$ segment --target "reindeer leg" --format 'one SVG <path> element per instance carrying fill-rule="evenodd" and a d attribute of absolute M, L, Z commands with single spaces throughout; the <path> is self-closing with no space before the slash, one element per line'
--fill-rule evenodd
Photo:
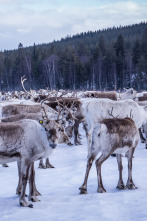
<path fill-rule="evenodd" d="M 34 193 L 35 191 L 35 196 L 41 196 L 40 192 L 38 191 L 36 187 L 35 180 L 36 179 L 34 178 L 33 183 Z M 33 164 L 33 169 L 34 177 L 35 177 L 35 171 L 34 166 Z"/>
<path fill-rule="evenodd" d="M 37 190 L 35 182 L 35 179 L 33 184 L 34 186 L 35 196 L 41 196 L 41 193 Z"/>
<path fill-rule="evenodd" d="M 29 168 L 31 164 L 31 163 L 30 161 L 26 159 L 27 160 L 22 161 L 21 164 L 21 170 L 22 184 L 21 193 L 19 201 L 20 205 L 24 207 L 28 207 L 33 208 L 33 205 L 27 202 L 25 198 L 25 194 L 27 182 L 28 178 Z"/>
<path fill-rule="evenodd" d="M 145 143 L 146 141 L 146 140 L 143 135 L 141 129 L 142 128 L 139 128 L 139 132 L 141 141 L 141 143 Z"/>
<path fill-rule="evenodd" d="M 30 166 L 30 168 L 29 173 L 30 171 L 30 175 L 29 178 L 31 175 L 31 171 L 32 173 L 31 169 L 32 167 L 34 179 L 33 180 L 33 187 L 35 194 L 35 196 L 40 196 L 41 195 L 39 191 L 37 190 L 35 182 L 35 175 L 34 162 L 31 168 Z"/>
<path fill-rule="evenodd" d="M 19 195 L 21 194 L 21 185 L 22 187 L 21 178 L 21 161 L 17 161 L 18 170 L 18 174 L 19 178 L 18 185 L 16 189 L 16 194 Z"/>
<path fill-rule="evenodd" d="M 35 175 L 34 162 L 33 162 L 30 167 L 30 171 L 29 182 L 30 190 L 28 199 L 30 200 L 28 201 L 37 202 L 41 200 L 37 199 L 35 190 L 34 186 L 35 180 Z"/>
<path fill-rule="evenodd" d="M 17 161 L 18 170 L 18 174 L 19 178 L 18 185 L 16 189 L 16 195 L 19 195 L 20 197 L 22 184 L 21 170 L 21 161 Z M 27 194 L 24 195 L 27 196 Z"/>
<path fill-rule="evenodd" d="M 81 143 L 82 142 L 78 141 L 78 135 L 79 123 L 76 119 L 75 121 L 74 128 L 74 141 L 75 145 L 81 145 Z"/>
<path fill-rule="evenodd" d="M 78 137 L 81 141 L 82 137 L 81 139 L 81 135 L 78 130 Z"/>
<path fill-rule="evenodd" d="M 128 189 L 136 189 L 137 188 L 133 182 L 132 177 L 132 160 L 135 149 L 136 148 L 133 148 L 127 152 L 128 164 L 128 176 L 127 185 Z"/>
<path fill-rule="evenodd" d="M 96 161 L 97 176 L 98 178 L 98 187 L 97 192 L 101 193 L 106 192 L 105 188 L 103 186 L 101 174 L 101 166 L 104 161 L 111 155 L 109 154 L 106 155 L 102 154 Z"/>
<path fill-rule="evenodd" d="M 80 191 L 80 194 L 87 194 L 87 184 L 89 172 L 91 168 L 92 164 L 94 160 L 94 157 L 90 157 L 87 162 L 87 166 L 85 175 L 84 182 L 80 188 L 79 187 Z"/>
<path fill-rule="evenodd" d="M 50 158 L 46 158 L 46 168 L 56 168 L 50 164 L 49 159 Z"/>
<path fill-rule="evenodd" d="M 119 174 L 119 180 L 117 186 L 118 189 L 126 189 L 126 187 L 123 182 L 122 173 L 123 168 L 122 163 L 122 158 L 121 154 L 116 154 L 118 166 Z"/>
<path fill-rule="evenodd" d="M 43 159 L 41 159 L 39 163 L 39 164 L 38 168 L 45 169 L 46 169 L 46 167 L 43 163 Z"/>

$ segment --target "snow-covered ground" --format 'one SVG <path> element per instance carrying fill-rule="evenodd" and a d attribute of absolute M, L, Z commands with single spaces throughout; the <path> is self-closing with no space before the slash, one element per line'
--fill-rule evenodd
<path fill-rule="evenodd" d="M 108 193 L 97 193 L 97 179 L 95 165 L 93 163 L 88 182 L 88 195 L 79 195 L 79 188 L 83 181 L 85 173 L 87 158 L 87 153 L 86 140 L 83 130 L 82 133 L 82 141 L 83 145 L 79 146 L 73 146 L 71 147 L 63 144 L 58 146 L 50 158 L 50 162 L 55 166 L 55 169 L 38 169 L 38 162 L 35 163 L 36 171 L 36 179 L 37 189 L 43 194 L 38 198 L 42 201 L 35 203 L 33 203 L 34 207 L 33 209 L 20 207 L 18 202 L 19 198 L 15 194 L 18 179 L 16 163 L 10 163 L 8 168 L 0 167 L 0 221 L 16 221 L 18 220 L 25 221 L 94 221 L 98 220 L 101 221 L 105 220 L 120 221 L 146 221 L 147 219 L 147 150 L 144 148 L 145 144 L 139 144 L 135 152 L 135 157 L 133 160 L 133 174 L 134 182 L 139 189 L 133 190 L 120 190 L 116 189 L 118 178 L 118 172 L 116 158 L 111 157 L 103 164 L 102 169 L 103 184 Z M 126 184 L 127 178 L 127 159 L 123 156 L 123 164 L 124 168 L 123 173 L 124 181 Z M 28 192 L 28 186 L 27 188 L 27 194 Z"/>

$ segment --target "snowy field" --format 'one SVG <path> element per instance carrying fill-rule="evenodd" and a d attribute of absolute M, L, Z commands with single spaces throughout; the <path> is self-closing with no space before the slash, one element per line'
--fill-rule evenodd
<path fill-rule="evenodd" d="M 93 221 L 99 220 L 100 221 L 106 220 L 118 221 L 147 221 L 147 151 L 144 147 L 144 144 L 139 144 L 135 152 L 135 157 L 133 160 L 133 174 L 134 182 L 139 189 L 133 190 L 118 190 L 116 187 L 118 180 L 118 172 L 116 158 L 111 157 L 102 165 L 102 172 L 103 184 L 108 193 L 102 193 L 104 194 L 97 193 L 97 180 L 95 164 L 93 164 L 88 181 L 88 195 L 79 195 L 79 188 L 83 181 L 86 169 L 87 155 L 86 138 L 83 130 L 82 132 L 82 146 L 73 146 L 71 147 L 63 144 L 58 146 L 50 158 L 50 162 L 55 166 L 55 169 L 38 169 L 38 162 L 35 163 L 36 171 L 36 181 L 37 189 L 41 192 L 42 196 L 38 197 L 41 201 L 33 204 L 35 208 L 24 208 L 19 206 L 19 198 L 15 194 L 15 192 L 18 180 L 17 167 L 16 163 L 10 163 L 8 168 L 0 167 L 0 174 L 1 178 L 0 185 L 0 221 L 15 221 L 19 220 L 24 221 Z M 124 181 L 126 184 L 127 178 L 127 161 L 125 157 L 123 157 L 123 164 L 124 168 L 123 173 Z M 28 186 L 27 188 L 27 194 L 28 192 Z"/>

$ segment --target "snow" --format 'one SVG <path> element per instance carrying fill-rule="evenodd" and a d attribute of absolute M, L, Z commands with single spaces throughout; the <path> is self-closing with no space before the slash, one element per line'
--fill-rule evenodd
<path fill-rule="evenodd" d="M 147 159 L 147 151 L 144 144 L 139 143 L 138 147 L 136 149 L 133 161 L 133 176 L 134 182 L 138 188 L 134 190 L 118 190 L 116 187 L 118 180 L 118 172 L 116 158 L 112 157 L 105 161 L 102 167 L 102 172 L 103 184 L 108 193 L 102 193 L 104 194 L 97 193 L 97 177 L 94 163 L 90 173 L 88 183 L 88 194 L 84 195 L 79 195 L 79 188 L 83 182 L 86 168 L 87 158 L 87 146 L 84 131 L 81 130 L 82 136 L 82 145 L 78 146 L 68 146 L 64 144 L 58 145 L 50 159 L 51 164 L 55 166 L 55 169 L 38 169 L 38 162 L 35 163 L 36 171 L 36 181 L 37 189 L 41 192 L 42 196 L 38 197 L 41 201 L 36 203 L 33 203 L 34 207 L 33 209 L 20 207 L 18 202 L 19 198 L 15 194 L 16 187 L 18 182 L 17 165 L 16 163 L 10 163 L 8 168 L 0 167 L 0 174 L 1 178 L 0 187 L 0 221 L 15 221 L 19 220 L 24 221 L 36 221 L 40 220 L 45 221 L 94 221 L 98 220 L 103 221 L 103 220 L 136 221 L 140 220 L 143 221 L 147 220 L 147 212 L 146 208 L 147 202 Z M 123 173 L 124 181 L 126 184 L 127 178 L 127 159 L 123 156 Z M 28 184 L 27 186 L 27 195 L 28 193 Z"/>

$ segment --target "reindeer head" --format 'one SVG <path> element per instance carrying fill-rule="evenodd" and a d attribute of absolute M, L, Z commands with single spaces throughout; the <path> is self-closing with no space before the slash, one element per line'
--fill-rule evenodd
<path fill-rule="evenodd" d="M 53 149 L 56 148 L 58 141 L 60 138 L 60 133 L 63 133 L 64 131 L 64 130 L 61 125 L 54 120 L 42 119 L 44 120 L 40 120 L 39 122 L 45 129 L 49 143 L 49 144 Z"/>
<path fill-rule="evenodd" d="M 42 106 L 44 114 L 44 116 L 42 113 L 42 119 L 44 120 L 40 121 L 40 122 L 45 129 L 47 134 L 50 145 L 53 148 L 55 148 L 55 143 L 57 146 L 57 142 L 61 143 L 62 142 L 68 143 L 70 142 L 69 138 L 65 132 L 64 129 L 63 125 L 61 124 L 62 122 L 62 117 L 60 120 L 61 112 L 58 113 L 58 116 L 57 114 L 53 114 L 46 112 L 44 107 Z"/>
<path fill-rule="evenodd" d="M 68 104 L 66 105 L 61 104 L 59 101 L 57 101 L 58 105 L 57 107 L 59 115 L 58 116 L 58 120 L 57 118 L 58 123 L 60 120 L 60 122 L 64 128 L 67 128 L 68 126 L 72 126 L 74 125 L 74 121 L 77 119 L 74 117 L 74 111 L 71 109 L 73 108 L 71 104 L 71 106 L 69 109 Z"/>
<path fill-rule="evenodd" d="M 73 126 L 74 124 L 74 119 L 73 118 L 72 111 L 67 110 L 69 109 L 63 108 L 61 112 L 62 118 L 60 120 L 61 123 L 64 128 L 67 128 L 69 126 Z"/>

